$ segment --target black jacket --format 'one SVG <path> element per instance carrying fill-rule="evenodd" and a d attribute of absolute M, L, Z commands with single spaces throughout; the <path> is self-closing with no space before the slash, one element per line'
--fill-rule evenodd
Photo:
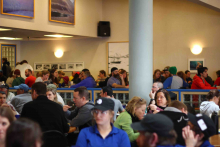
<path fill-rule="evenodd" d="M 56 130 L 61 132 L 62 133 L 67 133 L 69 130 L 69 126 L 67 120 L 64 115 L 63 108 L 58 104 L 48 99 L 46 96 L 40 95 L 34 100 L 25 104 L 23 108 L 21 113 L 21 117 L 24 117 L 32 120 L 38 122 L 43 132 L 51 130 Z"/>
<path fill-rule="evenodd" d="M 8 77 L 11 71 L 10 63 L 7 61 L 6 60 L 3 64 L 2 68 L 3 72 L 3 75 L 7 77 Z"/>

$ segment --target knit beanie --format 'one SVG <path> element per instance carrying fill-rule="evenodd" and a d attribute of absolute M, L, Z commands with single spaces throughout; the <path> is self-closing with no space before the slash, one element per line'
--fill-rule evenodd
<path fill-rule="evenodd" d="M 174 66 L 173 66 L 169 68 L 169 72 L 174 75 L 176 75 L 177 71 L 177 68 Z"/>

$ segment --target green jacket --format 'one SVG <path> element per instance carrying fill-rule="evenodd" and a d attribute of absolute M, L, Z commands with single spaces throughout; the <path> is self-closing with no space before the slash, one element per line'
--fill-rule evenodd
<path fill-rule="evenodd" d="M 12 83 L 12 87 L 17 86 L 21 85 L 19 84 L 24 84 L 25 82 L 24 78 L 20 77 L 18 77 L 14 79 Z"/>
<path fill-rule="evenodd" d="M 131 143 L 132 142 L 135 141 L 138 137 L 140 133 L 136 132 L 131 128 L 132 120 L 131 116 L 130 115 L 126 110 L 125 112 L 121 113 L 118 117 L 114 123 L 114 126 L 125 131 L 128 135 Z"/>

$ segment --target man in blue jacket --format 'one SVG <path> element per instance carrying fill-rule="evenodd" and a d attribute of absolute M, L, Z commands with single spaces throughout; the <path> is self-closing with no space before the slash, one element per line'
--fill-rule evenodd
<path fill-rule="evenodd" d="M 92 88 L 96 87 L 96 83 L 94 79 L 91 75 L 89 71 L 84 71 L 86 72 L 82 72 L 83 80 L 79 83 L 75 85 L 73 85 L 69 88 L 77 88 L 83 86 L 87 88 Z"/>

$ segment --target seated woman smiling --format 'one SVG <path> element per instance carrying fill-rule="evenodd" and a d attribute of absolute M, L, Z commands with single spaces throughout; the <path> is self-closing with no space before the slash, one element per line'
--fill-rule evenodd
<path fill-rule="evenodd" d="M 117 128 L 113 126 L 112 121 L 113 123 L 114 109 L 114 101 L 108 98 L 100 98 L 96 100 L 96 104 L 92 110 L 93 117 L 95 122 L 95 125 L 84 129 L 80 131 L 77 141 L 76 146 L 83 147 L 104 147 L 102 146 L 109 147 L 122 147 L 122 146 L 126 147 L 130 147 L 130 144 L 128 136 L 124 131 Z"/>

